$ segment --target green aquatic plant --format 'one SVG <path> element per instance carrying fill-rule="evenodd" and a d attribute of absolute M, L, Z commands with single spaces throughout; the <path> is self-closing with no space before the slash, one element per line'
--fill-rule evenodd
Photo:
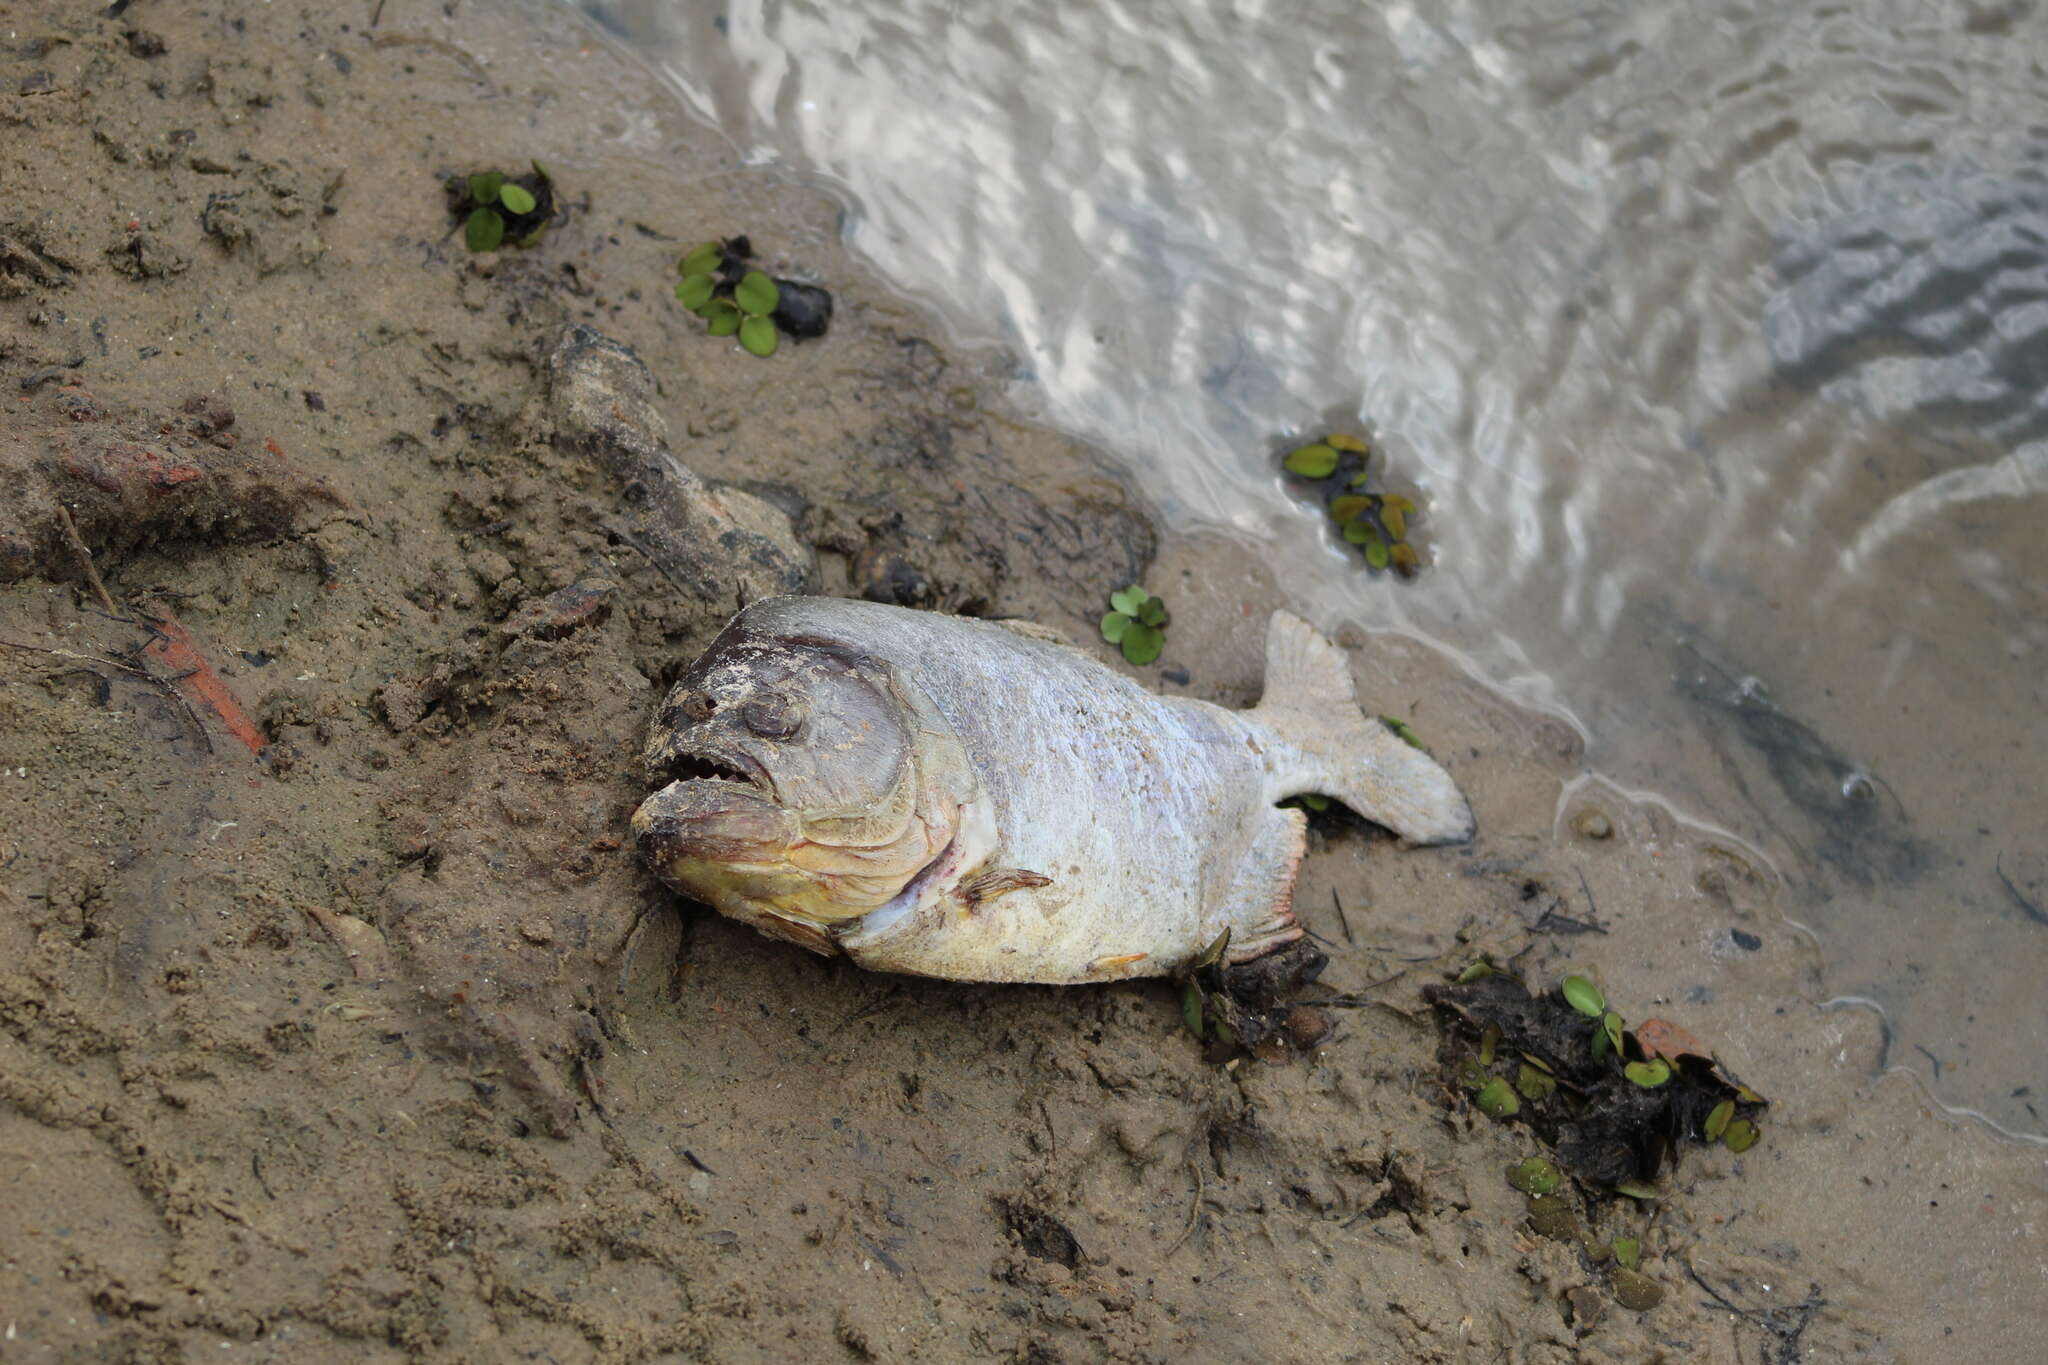
<path fill-rule="evenodd" d="M 751 254 L 746 237 L 703 243 L 682 257 L 677 266 L 682 277 L 674 291 L 679 302 L 706 321 L 709 334 L 715 337 L 736 336 L 743 348 L 765 359 L 778 349 L 778 312 L 783 302 L 783 290 L 778 282 L 760 270 L 746 268 L 746 258 Z"/>
<path fill-rule="evenodd" d="M 1283 468 L 1296 478 L 1320 484 L 1325 508 L 1345 542 L 1357 547 L 1371 569 L 1392 570 L 1404 579 L 1413 577 L 1421 568 L 1420 554 L 1408 540 L 1409 522 L 1419 513 L 1416 504 L 1404 495 L 1372 491 L 1371 451 L 1365 440 L 1341 431 L 1291 449 L 1282 459 Z"/>
<path fill-rule="evenodd" d="M 531 175 L 514 178 L 495 170 L 472 173 L 464 177 L 451 177 L 449 184 L 454 211 L 463 222 L 466 248 L 477 253 L 496 251 L 508 241 L 515 246 L 529 246 L 540 239 L 553 212 L 554 198 L 551 178 L 540 162 L 533 161 Z"/>
<path fill-rule="evenodd" d="M 1100 631 L 1106 642 L 1118 645 L 1127 661 L 1136 666 L 1150 664 L 1158 658 L 1163 648 L 1164 631 L 1169 619 L 1162 601 L 1135 583 L 1110 594 L 1109 601 L 1111 609 L 1101 620 Z"/>
<path fill-rule="evenodd" d="M 1596 985 L 1584 976 L 1574 975 L 1566 977 L 1562 984 L 1561 992 L 1566 1002 L 1579 1013 L 1594 1018 L 1600 1018 L 1605 1008 L 1604 996 Z"/>

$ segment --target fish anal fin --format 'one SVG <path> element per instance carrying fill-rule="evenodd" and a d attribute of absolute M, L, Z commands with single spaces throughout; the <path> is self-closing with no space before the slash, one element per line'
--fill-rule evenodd
<path fill-rule="evenodd" d="M 963 881 L 957 888 L 957 894 L 970 913 L 979 908 L 982 903 L 1014 890 L 1051 885 L 1052 878 L 1044 874 L 1020 868 L 1001 867 L 984 871 Z"/>
<path fill-rule="evenodd" d="M 1229 893 L 1226 920 L 1233 932 L 1224 958 L 1232 965 L 1253 960 L 1302 938 L 1305 932 L 1293 913 L 1293 895 L 1299 866 L 1306 850 L 1307 815 L 1300 810 L 1269 807 L 1259 832 L 1247 852 Z"/>

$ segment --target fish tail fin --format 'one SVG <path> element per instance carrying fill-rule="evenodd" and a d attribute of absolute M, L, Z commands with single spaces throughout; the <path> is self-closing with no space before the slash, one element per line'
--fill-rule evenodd
<path fill-rule="evenodd" d="M 1406 742 L 1377 717 L 1361 714 L 1347 656 L 1305 621 L 1283 610 L 1273 613 L 1268 632 L 1266 694 L 1259 704 L 1243 716 L 1280 742 L 1268 748 L 1267 763 L 1278 797 L 1310 792 L 1335 798 L 1362 816 L 1417 844 L 1460 843 L 1472 838 L 1476 828 L 1468 803 L 1446 770 L 1433 758 Z"/>

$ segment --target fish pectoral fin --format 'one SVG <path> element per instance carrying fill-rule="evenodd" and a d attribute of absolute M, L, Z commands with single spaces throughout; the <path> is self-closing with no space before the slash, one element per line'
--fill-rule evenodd
<path fill-rule="evenodd" d="M 982 872 L 962 882 L 957 893 L 970 912 L 978 908 L 984 902 L 1013 890 L 1050 885 L 1053 879 L 1045 874 L 1018 868 L 997 868 Z"/>

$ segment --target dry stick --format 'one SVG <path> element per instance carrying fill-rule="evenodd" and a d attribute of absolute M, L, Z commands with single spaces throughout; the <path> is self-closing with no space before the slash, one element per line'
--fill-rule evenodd
<path fill-rule="evenodd" d="M 1355 946 L 1355 939 L 1345 911 L 1336 888 L 1332 887 L 1331 891 L 1332 897 L 1340 922 L 1345 934 L 1347 944 Z"/>
<path fill-rule="evenodd" d="M 1188 1168 L 1195 1177 L 1196 1187 L 1187 1222 L 1181 1232 L 1161 1256 L 1162 1262 L 1169 1259 L 1191 1236 L 1197 1224 L 1205 1192 L 1205 1182 L 1199 1162 L 1192 1156 L 1187 1159 Z"/>
<path fill-rule="evenodd" d="M 60 502 L 57 507 L 61 526 L 68 544 L 76 557 L 91 588 L 107 612 L 118 615 L 118 609 L 108 592 L 94 564 L 92 553 L 82 540 L 69 509 Z"/>

